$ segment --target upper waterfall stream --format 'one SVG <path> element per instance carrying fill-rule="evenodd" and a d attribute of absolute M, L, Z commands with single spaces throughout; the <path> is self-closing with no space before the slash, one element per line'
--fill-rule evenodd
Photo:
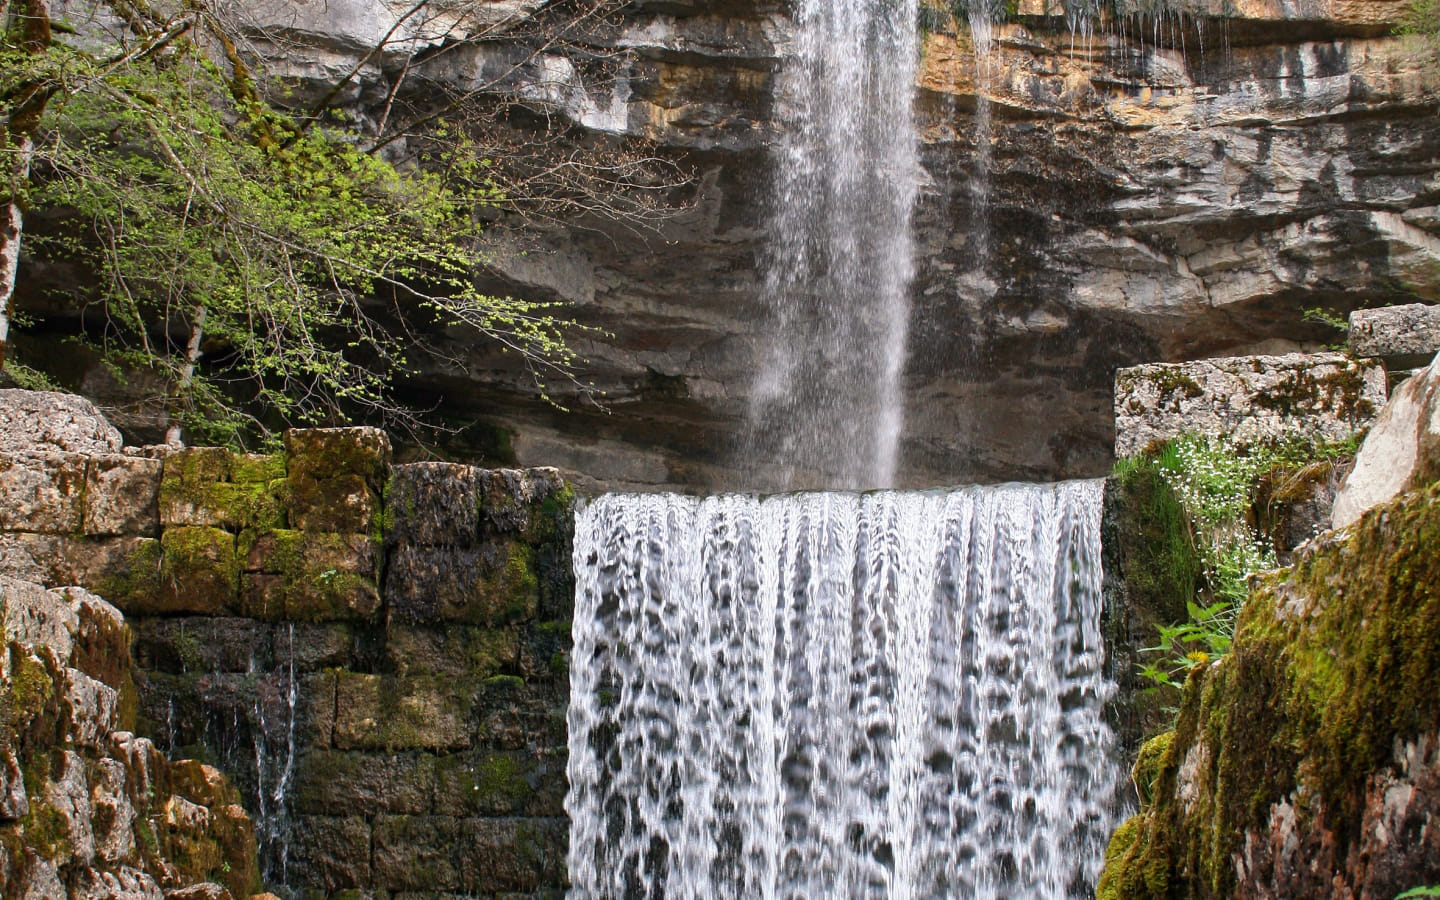
<path fill-rule="evenodd" d="M 910 311 L 909 290 L 914 268 L 911 217 L 922 174 L 912 108 L 918 58 L 917 0 L 796 0 L 794 37 L 777 96 L 782 129 L 777 139 L 773 197 L 764 267 L 764 295 L 773 320 L 752 391 L 745 453 L 750 460 L 765 460 L 764 469 L 750 468 L 756 487 L 767 489 L 892 487 L 904 414 L 902 383 Z"/>
<path fill-rule="evenodd" d="M 1082 895 L 1093 882 L 1111 826 L 1117 774 L 1101 709 L 1111 689 L 1103 675 L 1099 553 L 1100 482 L 1078 482 L 907 493 L 822 493 L 773 496 L 606 495 L 577 514 L 574 558 L 577 582 L 569 719 L 571 898 L 932 898 L 1061 900 Z"/>

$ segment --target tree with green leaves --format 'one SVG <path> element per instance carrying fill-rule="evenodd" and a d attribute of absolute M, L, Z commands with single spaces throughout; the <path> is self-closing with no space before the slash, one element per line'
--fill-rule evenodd
<path fill-rule="evenodd" d="M 64 226 L 28 239 L 27 252 L 83 261 L 97 277 L 92 291 L 81 298 L 89 337 L 121 368 L 152 373 L 167 387 L 168 439 L 178 441 L 182 434 L 234 445 L 294 423 L 338 423 L 357 415 L 413 423 L 415 417 L 392 399 L 391 379 L 406 371 L 426 329 L 462 327 L 503 345 L 526 361 L 542 394 L 547 377 L 571 378 L 575 360 L 564 339 L 564 324 L 542 305 L 486 295 L 474 286 L 482 209 L 509 200 L 493 176 L 494 165 L 465 130 L 436 113 L 411 133 L 414 160 L 398 166 L 314 110 L 301 115 L 270 102 L 238 45 L 234 25 L 201 0 L 184 0 L 161 9 L 137 0 L 111 0 L 95 5 L 124 25 L 107 43 L 80 36 L 52 18 L 48 0 L 4 4 L 5 33 L 0 53 L 0 96 L 5 102 L 6 216 L 0 229 L 0 348 L 4 348 L 26 209 L 64 210 Z"/>

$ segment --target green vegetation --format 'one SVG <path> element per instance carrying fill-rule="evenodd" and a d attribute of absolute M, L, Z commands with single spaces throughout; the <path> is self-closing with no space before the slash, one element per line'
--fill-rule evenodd
<path fill-rule="evenodd" d="M 1341 351 L 1345 349 L 1348 340 L 1349 326 L 1348 319 L 1330 307 L 1313 307 L 1302 310 L 1302 321 L 1327 327 L 1335 332 L 1337 339 L 1325 345 L 1327 349 L 1334 351 Z"/>
<path fill-rule="evenodd" d="M 1440 43 L 1440 0 L 1413 0 L 1399 29 L 1400 33 L 1419 36 L 1432 42 Z"/>
<path fill-rule="evenodd" d="M 8 101 L 7 136 L 15 158 L 5 203 L 18 225 L 20 209 L 63 212 L 63 225 L 25 236 L 27 254 L 40 261 L 80 264 L 98 277 L 91 293 L 63 298 L 82 312 L 87 336 L 119 372 L 141 373 L 165 387 L 171 433 L 231 446 L 263 441 L 288 424 L 336 424 L 357 416 L 415 423 L 389 392 L 393 378 L 411 369 L 412 328 L 461 326 L 500 343 L 527 361 L 543 394 L 545 373 L 568 375 L 573 359 L 561 336 L 563 325 L 541 305 L 485 295 L 471 281 L 478 258 L 479 207 L 506 200 L 489 174 L 491 163 L 462 132 L 435 118 L 418 146 L 419 165 L 400 167 L 355 145 L 352 135 L 280 109 L 268 102 L 238 52 L 229 26 L 201 2 L 182 3 L 169 15 L 141 3 L 102 3 L 126 22 L 129 30 L 104 50 L 52 27 L 47 3 L 31 3 L 27 15 L 12 15 L 0 46 L 0 95 Z M 0 279 L 0 306 L 9 314 L 14 273 Z M 18 251 L 14 237 L 0 251 Z"/>
<path fill-rule="evenodd" d="M 1302 442 L 1238 445 L 1227 438 L 1186 435 L 1149 454 L 1117 462 L 1115 480 L 1137 497 L 1134 486 L 1146 478 L 1151 482 L 1145 495 L 1148 518 L 1146 558 L 1129 564 L 1147 609 L 1184 609 L 1173 621 L 1155 623 L 1158 638 L 1140 672 L 1145 679 L 1174 695 L 1190 671 L 1230 652 L 1237 615 L 1248 595 L 1250 576 L 1277 565 L 1275 546 L 1261 528 L 1269 504 L 1294 499 L 1316 478 L 1329 474 L 1336 459 L 1354 453 L 1353 441 L 1335 445 Z M 1161 480 L 1168 491 L 1153 483 Z"/>

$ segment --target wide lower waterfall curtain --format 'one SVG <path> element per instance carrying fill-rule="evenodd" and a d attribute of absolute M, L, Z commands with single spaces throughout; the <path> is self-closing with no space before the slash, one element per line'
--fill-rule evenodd
<path fill-rule="evenodd" d="M 1084 894 L 1097 872 L 1112 823 L 1117 778 L 1102 708 L 1110 693 L 1100 633 L 1099 482 L 1054 485 L 1016 485 L 938 492 L 695 498 L 670 495 L 608 495 L 580 512 L 576 532 L 577 595 L 570 720 L 571 897 L 1064 898 Z"/>

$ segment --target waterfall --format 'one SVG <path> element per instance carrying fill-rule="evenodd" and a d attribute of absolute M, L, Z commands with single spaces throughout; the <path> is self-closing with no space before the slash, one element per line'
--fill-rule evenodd
<path fill-rule="evenodd" d="M 577 586 L 568 715 L 571 898 L 931 898 L 1060 900 L 1084 895 L 1098 873 L 1118 779 L 1101 708 L 1109 695 L 1099 625 L 1099 481 L 1051 485 L 1011 485 L 928 492 L 824 493 L 769 496 L 606 495 L 577 513 L 574 558 Z"/>
<path fill-rule="evenodd" d="M 794 43 L 777 91 L 781 124 L 763 289 L 771 319 L 751 397 L 745 454 L 765 465 L 752 467 L 759 488 L 776 489 L 807 487 L 871 488 L 892 486 L 904 411 L 901 387 L 909 313 L 908 290 L 914 267 L 910 219 L 921 176 L 912 106 L 918 58 L 917 0 L 796 0 Z"/>

